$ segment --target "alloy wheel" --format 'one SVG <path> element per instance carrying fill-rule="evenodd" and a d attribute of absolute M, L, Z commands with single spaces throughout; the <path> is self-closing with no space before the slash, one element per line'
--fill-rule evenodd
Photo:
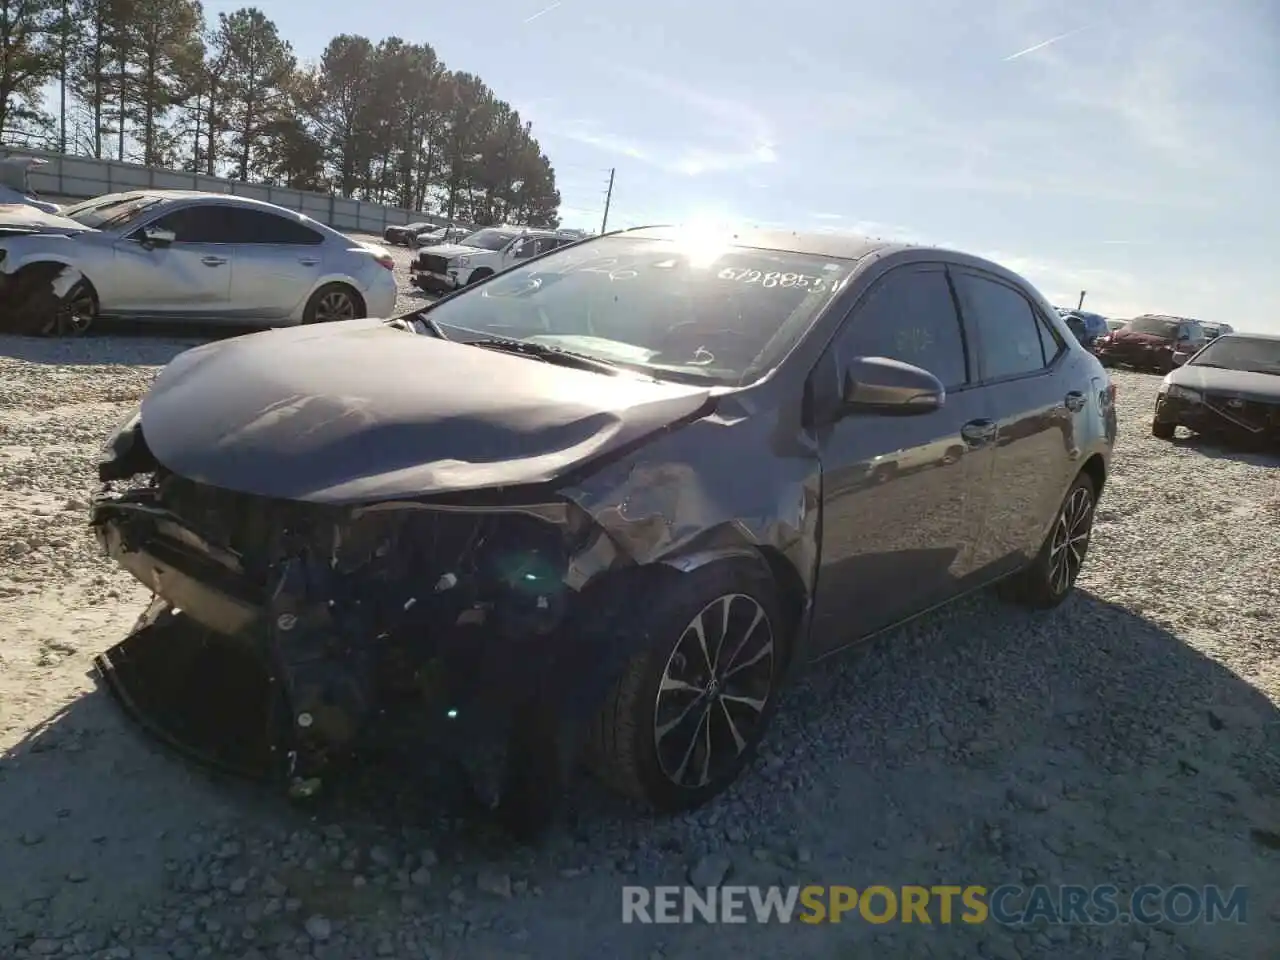
<path fill-rule="evenodd" d="M 42 333 L 46 335 L 59 335 L 75 337 L 81 336 L 91 328 L 96 316 L 96 307 L 92 294 L 81 286 L 72 293 L 70 297 L 62 302 L 54 314 L 43 327 Z"/>
<path fill-rule="evenodd" d="M 775 645 L 771 621 L 760 603 L 746 594 L 727 594 L 706 605 L 684 629 L 664 668 L 655 703 L 653 736 L 658 762 L 663 774 L 675 785 L 687 789 L 701 789 L 732 768 L 759 732 L 775 685 Z"/>
<path fill-rule="evenodd" d="M 356 306 L 352 295 L 342 290 L 332 290 L 322 296 L 316 306 L 315 317 L 316 322 L 333 322 L 354 319 L 356 315 Z"/>
<path fill-rule="evenodd" d="M 1074 582 L 1082 567 L 1090 539 L 1092 515 L 1094 503 L 1090 491 L 1082 486 L 1076 488 L 1063 506 L 1055 525 L 1050 549 L 1049 566 L 1050 589 L 1056 596 L 1066 592 Z"/>

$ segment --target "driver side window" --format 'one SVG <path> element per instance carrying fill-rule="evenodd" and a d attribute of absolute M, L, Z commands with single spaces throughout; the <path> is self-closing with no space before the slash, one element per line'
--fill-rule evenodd
<path fill-rule="evenodd" d="M 221 208 L 210 205 L 184 208 L 169 212 L 145 226 L 171 230 L 175 235 L 175 243 L 226 243 L 225 219 L 221 214 Z M 134 239 L 141 239 L 144 227 L 135 232 Z"/>
<path fill-rule="evenodd" d="M 856 308 L 839 335 L 836 352 L 842 366 L 855 357 L 885 357 L 914 365 L 934 374 L 948 390 L 956 388 L 968 382 L 965 348 L 959 319 L 946 275 L 942 266 L 902 267 L 893 270 L 876 282 L 867 296 Z"/>

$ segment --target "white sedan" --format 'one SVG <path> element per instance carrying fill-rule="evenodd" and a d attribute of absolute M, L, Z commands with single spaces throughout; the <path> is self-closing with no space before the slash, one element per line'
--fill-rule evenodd
<path fill-rule="evenodd" d="M 180 191 L 136 191 L 105 196 L 62 210 L 59 217 L 33 213 L 26 228 L 19 222 L 0 223 L 0 282 L 9 308 L 18 303 L 20 293 L 54 288 L 62 306 L 57 329 L 79 334 L 98 318 L 183 320 L 273 326 L 384 316 L 393 313 L 397 291 L 391 255 L 383 247 L 351 239 L 308 217 L 268 203 L 230 195 Z"/>

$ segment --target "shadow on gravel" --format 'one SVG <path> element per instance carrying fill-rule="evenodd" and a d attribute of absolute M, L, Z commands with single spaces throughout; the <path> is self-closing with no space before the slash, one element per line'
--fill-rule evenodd
<path fill-rule="evenodd" d="M 320 836 L 319 824 L 340 822 L 352 838 L 373 830 L 396 860 L 426 836 L 462 870 L 497 867 L 545 888 L 541 897 L 504 899 L 494 909 L 565 960 L 599 957 L 603 938 L 614 956 L 647 958 L 660 940 L 665 959 L 774 955 L 791 960 L 863 956 L 1040 957 L 1068 960 L 1143 955 L 1128 942 L 1143 939 L 1148 957 L 1211 956 L 1220 959 L 1274 956 L 1270 892 L 1280 888 L 1280 715 L 1275 704 L 1246 682 L 1163 627 L 1081 590 L 1055 612 L 1034 614 L 981 594 L 895 632 L 802 678 L 788 694 L 755 768 L 719 800 L 688 818 L 648 818 L 584 781 L 567 804 L 566 824 L 548 839 L 540 866 L 480 829 L 435 837 L 453 819 L 445 782 L 426 764 L 372 765 L 367 775 L 315 809 L 310 827 L 282 799 L 188 775 L 189 765 L 152 752 L 99 693 L 73 703 L 5 754 L 0 762 L 0 858 L 11 881 L 0 880 L 0 916 L 45 917 L 53 904 L 77 902 L 63 878 L 88 870 L 126 891 L 137 885 L 133 861 L 113 855 L 114 832 L 184 835 L 202 815 L 219 808 L 259 823 L 278 820 Z M 1249 923 L 1069 926 L 1020 931 L 989 924 L 869 924 L 853 916 L 839 924 L 624 927 L 618 922 L 621 884 L 682 884 L 691 861 L 722 851 L 731 883 L 887 885 L 1117 884 L 1123 895 L 1141 884 L 1249 886 Z M 587 884 L 567 882 L 552 857 L 598 861 Z M 349 879 L 334 865 L 330 892 L 356 913 Z"/>
<path fill-rule="evenodd" d="M 76 338 L 46 338 L 0 335 L 0 357 L 7 357 L 31 363 L 52 365 L 157 366 L 166 364 L 181 352 L 206 342 L 255 332 L 256 328 L 221 325 L 197 325 L 185 323 L 108 324 L 104 322 L 84 336 Z"/>
<path fill-rule="evenodd" d="M 1242 444 L 1232 444 L 1226 441 L 1207 437 L 1197 434 L 1184 437 L 1180 436 L 1171 441 L 1176 446 L 1193 450 L 1209 458 L 1230 460 L 1257 466 L 1280 466 L 1280 449 L 1270 449 L 1260 446 L 1250 446 Z"/>

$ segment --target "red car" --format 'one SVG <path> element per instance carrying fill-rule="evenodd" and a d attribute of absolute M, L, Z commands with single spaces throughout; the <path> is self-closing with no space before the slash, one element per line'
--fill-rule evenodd
<path fill-rule="evenodd" d="M 1095 341 L 1094 352 L 1104 366 L 1126 365 L 1138 370 L 1166 374 L 1198 352 L 1209 339 L 1201 322 L 1191 319 L 1158 315 L 1143 315 L 1126 322 L 1121 328 Z"/>

